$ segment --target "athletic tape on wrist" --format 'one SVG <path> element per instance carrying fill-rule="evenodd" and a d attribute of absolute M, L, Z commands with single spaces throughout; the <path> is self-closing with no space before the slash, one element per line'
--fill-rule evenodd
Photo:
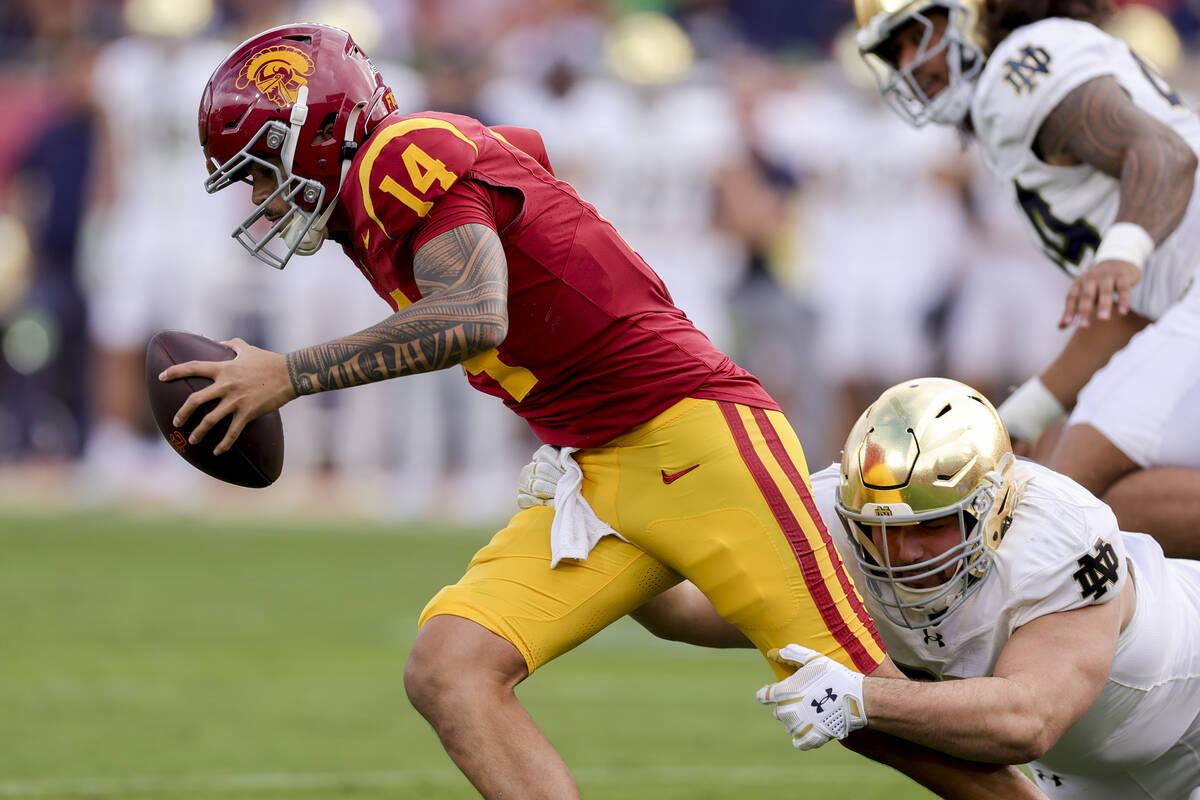
<path fill-rule="evenodd" d="M 1140 271 L 1154 250 L 1155 246 L 1154 240 L 1142 226 L 1131 222 L 1118 222 L 1109 227 L 1103 236 L 1094 256 L 1093 264 L 1108 260 L 1119 260 L 1134 264 Z"/>
<path fill-rule="evenodd" d="M 1036 375 L 1019 387 L 996 409 L 1012 439 L 1034 442 L 1046 427 L 1064 417 L 1067 413 L 1059 401 L 1044 385 Z"/>

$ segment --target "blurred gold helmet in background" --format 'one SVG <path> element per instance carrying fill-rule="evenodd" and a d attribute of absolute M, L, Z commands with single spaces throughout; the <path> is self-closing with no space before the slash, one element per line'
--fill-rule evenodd
<path fill-rule="evenodd" d="M 842 456 L 840 489 L 836 504 L 838 514 L 856 546 L 857 559 L 865 577 L 867 590 L 882 604 L 890 620 L 910 628 L 935 626 L 945 613 L 960 604 L 978 588 L 991 563 L 991 552 L 998 546 L 1011 521 L 1019 494 L 1010 439 L 991 402 L 969 386 L 945 378 L 922 378 L 904 382 L 885 391 L 861 416 L 848 437 Z M 891 564 L 887 543 L 897 528 L 946 518 L 957 514 L 961 536 L 959 544 L 932 558 L 913 564 Z M 952 570 L 952 575 L 935 587 L 923 588 L 914 585 Z M 879 547 L 872 537 L 873 528 L 881 537 Z"/>
<path fill-rule="evenodd" d="M 891 107 L 904 119 L 917 127 L 933 122 L 946 125 L 959 125 L 969 110 L 974 81 L 983 67 L 986 46 L 983 32 L 985 0 L 854 0 L 859 31 L 856 38 L 860 51 L 875 75 L 880 92 Z M 914 59 L 909 64 L 899 65 L 889 46 L 894 34 L 910 25 L 922 26 L 922 42 Z M 945 53 L 949 84 L 931 96 L 925 94 L 913 71 Z M 936 37 L 934 17 L 945 13 L 947 21 L 944 33 Z"/>

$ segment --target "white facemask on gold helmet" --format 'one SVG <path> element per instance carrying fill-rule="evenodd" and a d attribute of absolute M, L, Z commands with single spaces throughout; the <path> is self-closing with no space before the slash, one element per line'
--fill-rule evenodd
<path fill-rule="evenodd" d="M 1019 493 L 1010 439 L 993 406 L 982 395 L 962 383 L 942 378 L 922 378 L 903 383 L 886 390 L 861 416 L 848 437 L 842 457 L 837 512 L 855 545 L 856 556 L 866 580 L 865 590 L 881 604 L 889 620 L 909 628 L 932 627 L 979 588 L 991 564 L 991 554 L 999 544 L 1012 519 Z M 957 516 L 961 538 L 958 544 L 938 555 L 918 563 L 892 564 L 887 543 L 897 528 Z M 935 586 L 922 586 L 933 576 L 948 576 Z"/>
<path fill-rule="evenodd" d="M 875 75 L 880 92 L 891 107 L 912 125 L 920 127 L 931 121 L 942 125 L 957 125 L 963 121 L 969 109 L 974 83 L 985 61 L 981 14 L 985 0 L 854 0 L 859 29 L 856 39 L 860 51 Z M 921 32 L 921 43 L 912 61 L 903 65 L 898 64 L 888 43 L 899 30 L 911 24 Z M 946 58 L 948 84 L 928 97 L 914 73 L 923 65 L 943 54 Z M 946 16 L 946 28 L 940 39 L 935 34 L 935 18 L 942 13 Z"/>

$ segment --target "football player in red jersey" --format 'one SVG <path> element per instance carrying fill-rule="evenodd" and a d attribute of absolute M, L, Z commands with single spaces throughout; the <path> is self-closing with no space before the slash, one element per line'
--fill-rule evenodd
<path fill-rule="evenodd" d="M 566 766 L 513 693 L 530 673 L 682 579 L 689 577 L 764 654 L 800 641 L 859 671 L 898 677 L 812 503 L 803 453 L 794 432 L 756 379 L 715 348 L 673 304 L 664 284 L 601 216 L 554 176 L 537 133 L 515 128 L 488 128 L 472 118 L 442 113 L 401 114 L 377 70 L 343 30 L 316 25 L 293 25 L 267 31 L 243 43 L 218 66 L 204 91 L 198 121 L 213 192 L 241 181 L 251 184 L 254 210 L 233 234 L 253 255 L 281 269 L 295 253 L 312 253 L 328 238 L 337 242 L 395 313 L 363 331 L 282 355 L 232 340 L 237 357 L 229 362 L 193 362 L 165 370 L 164 381 L 197 374 L 214 380 L 179 408 L 180 424 L 206 402 L 217 401 L 192 434 L 199 442 L 221 418 L 232 424 L 215 449 L 227 451 L 248 421 L 300 396 L 461 364 L 472 386 L 503 401 L 575 470 L 584 502 L 572 509 L 591 520 L 584 541 L 562 540 L 553 523 L 568 512 L 543 506 L 522 510 L 473 558 L 461 580 L 438 593 L 425 608 L 403 678 L 411 701 L 436 730 L 447 752 L 484 797 L 565 798 L 580 796 Z M 948 797 L 1040 797 L 1032 783 L 1014 770 L 960 762 L 889 739 L 886 748 L 868 734 L 855 742 Z M 779 678 L 794 668 L 773 660 Z"/>

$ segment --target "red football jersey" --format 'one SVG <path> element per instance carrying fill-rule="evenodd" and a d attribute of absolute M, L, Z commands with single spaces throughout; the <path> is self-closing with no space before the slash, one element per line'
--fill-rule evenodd
<path fill-rule="evenodd" d="M 490 129 L 472 118 L 437 112 L 387 117 L 360 149 L 339 195 L 340 212 L 351 226 L 350 240 L 338 240 L 379 294 L 397 310 L 420 299 L 412 271 L 413 254 L 425 241 L 465 222 L 482 222 L 497 230 L 506 254 L 509 283 L 507 339 L 497 348 L 463 362 L 472 386 L 503 399 L 548 444 L 584 447 L 600 446 L 688 396 L 731 401 L 769 409 L 779 409 L 755 378 L 720 352 L 674 305 L 664 284 L 608 223 L 567 184 L 553 177 L 539 135 L 524 129 Z"/>

